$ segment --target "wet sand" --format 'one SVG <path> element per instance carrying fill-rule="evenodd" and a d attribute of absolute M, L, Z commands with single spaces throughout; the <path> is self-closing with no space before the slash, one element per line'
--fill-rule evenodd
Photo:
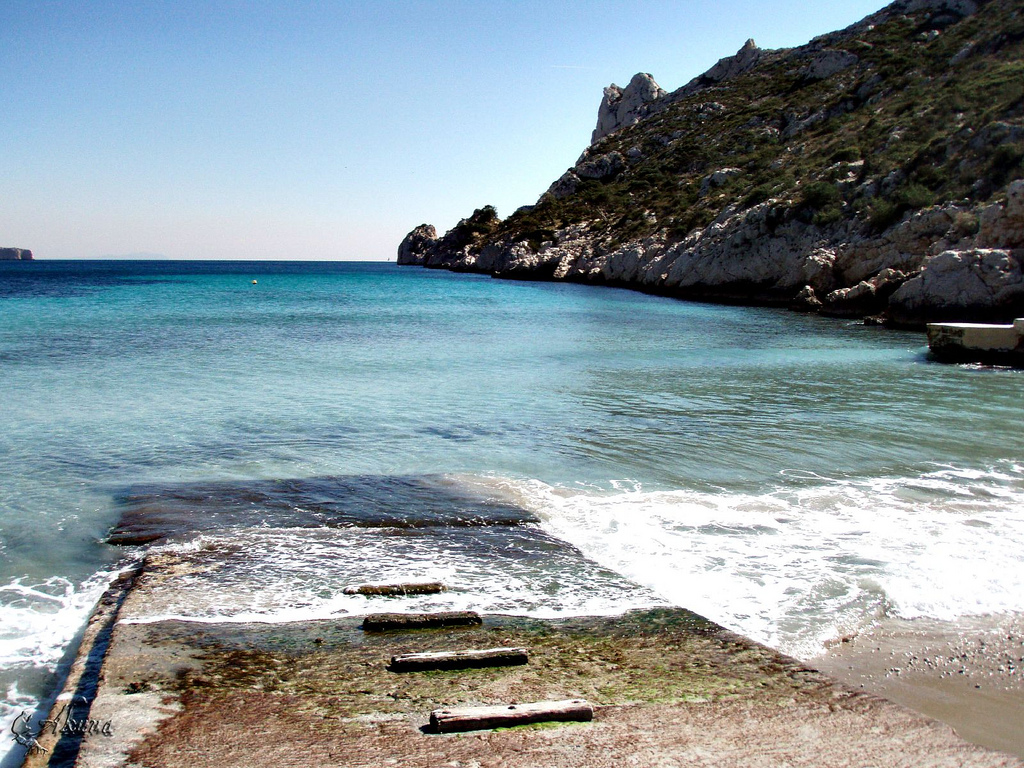
<path fill-rule="evenodd" d="M 951 725 L 959 735 L 972 742 L 1024 757 L 1024 615 L 999 615 L 953 622 L 887 619 L 872 630 L 838 642 L 823 656 L 807 663 L 854 688 L 879 695 Z"/>

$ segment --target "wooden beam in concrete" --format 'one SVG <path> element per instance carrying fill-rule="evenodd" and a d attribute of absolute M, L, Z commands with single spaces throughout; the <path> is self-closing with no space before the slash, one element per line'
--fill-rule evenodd
<path fill-rule="evenodd" d="M 439 733 L 487 729 L 553 721 L 577 721 L 584 722 L 592 720 L 594 713 L 593 706 L 583 699 L 568 700 L 467 708 L 450 708 L 434 710 L 430 716 L 430 728 Z"/>
<path fill-rule="evenodd" d="M 440 628 L 447 627 L 480 625 L 483 621 L 478 613 L 471 611 L 451 611 L 447 612 L 407 614 L 391 613 L 372 614 L 365 617 L 362 626 L 363 630 L 373 632 Z"/>
<path fill-rule="evenodd" d="M 504 666 L 515 666 L 529 663 L 529 654 L 525 648 L 500 647 L 480 650 L 473 649 L 445 652 L 407 653 L 393 656 L 389 669 L 398 672 L 436 670 L 447 670 Z"/>

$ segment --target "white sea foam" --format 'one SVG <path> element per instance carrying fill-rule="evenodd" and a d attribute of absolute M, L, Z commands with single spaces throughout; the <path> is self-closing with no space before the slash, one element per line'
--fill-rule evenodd
<path fill-rule="evenodd" d="M 70 642 L 81 628 L 94 604 L 118 572 L 103 570 L 77 586 L 66 578 L 55 576 L 33 584 L 27 578 L 18 578 L 0 587 L 0 668 L 6 669 L 22 665 L 55 669 Z"/>
<path fill-rule="evenodd" d="M 911 478 L 848 480 L 789 474 L 776 490 L 761 494 L 715 493 L 688 491 L 647 492 L 637 485 L 614 492 L 558 488 L 538 481 L 475 480 L 510 497 L 542 519 L 545 530 L 578 546 L 589 558 L 638 582 L 670 602 L 697 611 L 729 627 L 796 656 L 810 658 L 822 651 L 824 641 L 860 628 L 882 616 L 950 618 L 1024 609 L 1024 466 L 1006 463 L 988 471 L 945 468 Z"/>
<path fill-rule="evenodd" d="M 11 729 L 13 722 L 27 712 L 31 713 L 38 705 L 38 700 L 34 697 L 20 692 L 17 683 L 10 683 L 0 703 L 0 762 L 9 755 L 16 757 L 13 753 L 17 750 L 19 754 L 24 754 L 24 747 L 19 746 L 13 737 Z"/>
<path fill-rule="evenodd" d="M 156 550 L 186 555 L 190 566 L 176 576 L 174 590 L 157 590 L 120 620 L 133 624 L 175 619 L 203 622 L 258 622 L 273 623 L 359 615 L 382 610 L 383 602 L 360 595 L 344 595 L 343 588 L 351 584 L 441 581 L 450 589 L 440 594 L 387 598 L 385 610 L 398 612 L 464 610 L 551 618 L 578 615 L 611 615 L 634 608 L 666 604 L 648 590 L 639 588 L 607 569 L 592 567 L 574 551 L 527 527 L 499 526 L 476 528 L 393 529 L 355 528 L 242 529 L 203 535 Z"/>
<path fill-rule="evenodd" d="M 25 675 L 38 679 L 55 672 L 68 647 L 85 623 L 90 612 L 103 592 L 120 571 L 100 571 L 78 586 L 65 578 L 55 576 L 36 582 L 21 577 L 0 587 L 0 665 L 7 690 L 0 703 L 0 759 L 16 745 L 10 733 L 11 723 L 25 710 L 32 711 L 41 704 L 39 697 L 20 692 L 17 681 L 11 682 L 12 676 Z"/>
<path fill-rule="evenodd" d="M 129 620 L 255 621 L 276 622 L 361 614 L 376 609 L 363 597 L 340 593 L 350 583 L 440 580 L 456 587 L 448 594 L 389 599 L 388 610 L 479 610 L 545 617 L 611 613 L 663 603 L 685 606 L 765 643 L 806 659 L 820 653 L 826 640 L 860 629 L 883 616 L 949 618 L 1024 609 L 1024 467 L 1008 462 L 988 471 L 945 468 L 910 478 L 835 479 L 794 472 L 784 473 L 776 490 L 758 494 L 681 490 L 652 492 L 626 482 L 613 491 L 552 486 L 538 481 L 472 476 L 456 480 L 518 504 L 539 516 L 545 531 L 578 547 L 598 568 L 557 548 L 539 548 L 527 558 L 514 555 L 524 542 L 509 543 L 506 550 L 443 528 L 432 535 L 388 529 L 252 529 L 205 535 L 168 547 L 207 562 L 207 567 L 179 577 L 176 588 Z M 495 543 L 515 529 L 494 530 Z M 632 591 L 626 579 L 647 588 Z"/>

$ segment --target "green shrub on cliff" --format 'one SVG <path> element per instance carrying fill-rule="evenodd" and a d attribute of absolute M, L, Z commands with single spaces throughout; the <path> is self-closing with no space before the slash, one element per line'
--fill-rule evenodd
<path fill-rule="evenodd" d="M 804 188 L 801 193 L 801 206 L 816 210 L 831 206 L 839 202 L 841 197 L 838 187 L 833 183 L 819 181 L 811 184 Z"/>

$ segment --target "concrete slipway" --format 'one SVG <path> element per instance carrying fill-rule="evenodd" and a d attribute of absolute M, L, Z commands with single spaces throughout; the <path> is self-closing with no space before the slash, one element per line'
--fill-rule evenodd
<path fill-rule="evenodd" d="M 812 669 L 683 609 L 651 609 L 610 617 L 545 620 L 487 615 L 480 626 L 399 632 L 364 633 L 359 617 L 279 624 L 195 623 L 173 620 L 139 623 L 132 620 L 186 573 L 193 579 L 207 567 L 193 552 L 153 554 L 111 586 L 92 617 L 65 689 L 50 716 L 62 725 L 70 720 L 89 732 L 83 738 L 51 727 L 39 735 L 39 748 L 24 765 L 153 766 L 593 766 L 1022 766 L 1019 759 L 964 742 L 947 726 L 875 696 L 850 690 Z M 585 699 L 596 707 L 592 722 L 546 724 L 454 734 L 429 733 L 429 712 L 442 707 L 523 703 L 559 699 Z M 518 666 L 398 674 L 387 669 L 393 654 L 495 646 L 528 647 L 531 663 Z"/>

